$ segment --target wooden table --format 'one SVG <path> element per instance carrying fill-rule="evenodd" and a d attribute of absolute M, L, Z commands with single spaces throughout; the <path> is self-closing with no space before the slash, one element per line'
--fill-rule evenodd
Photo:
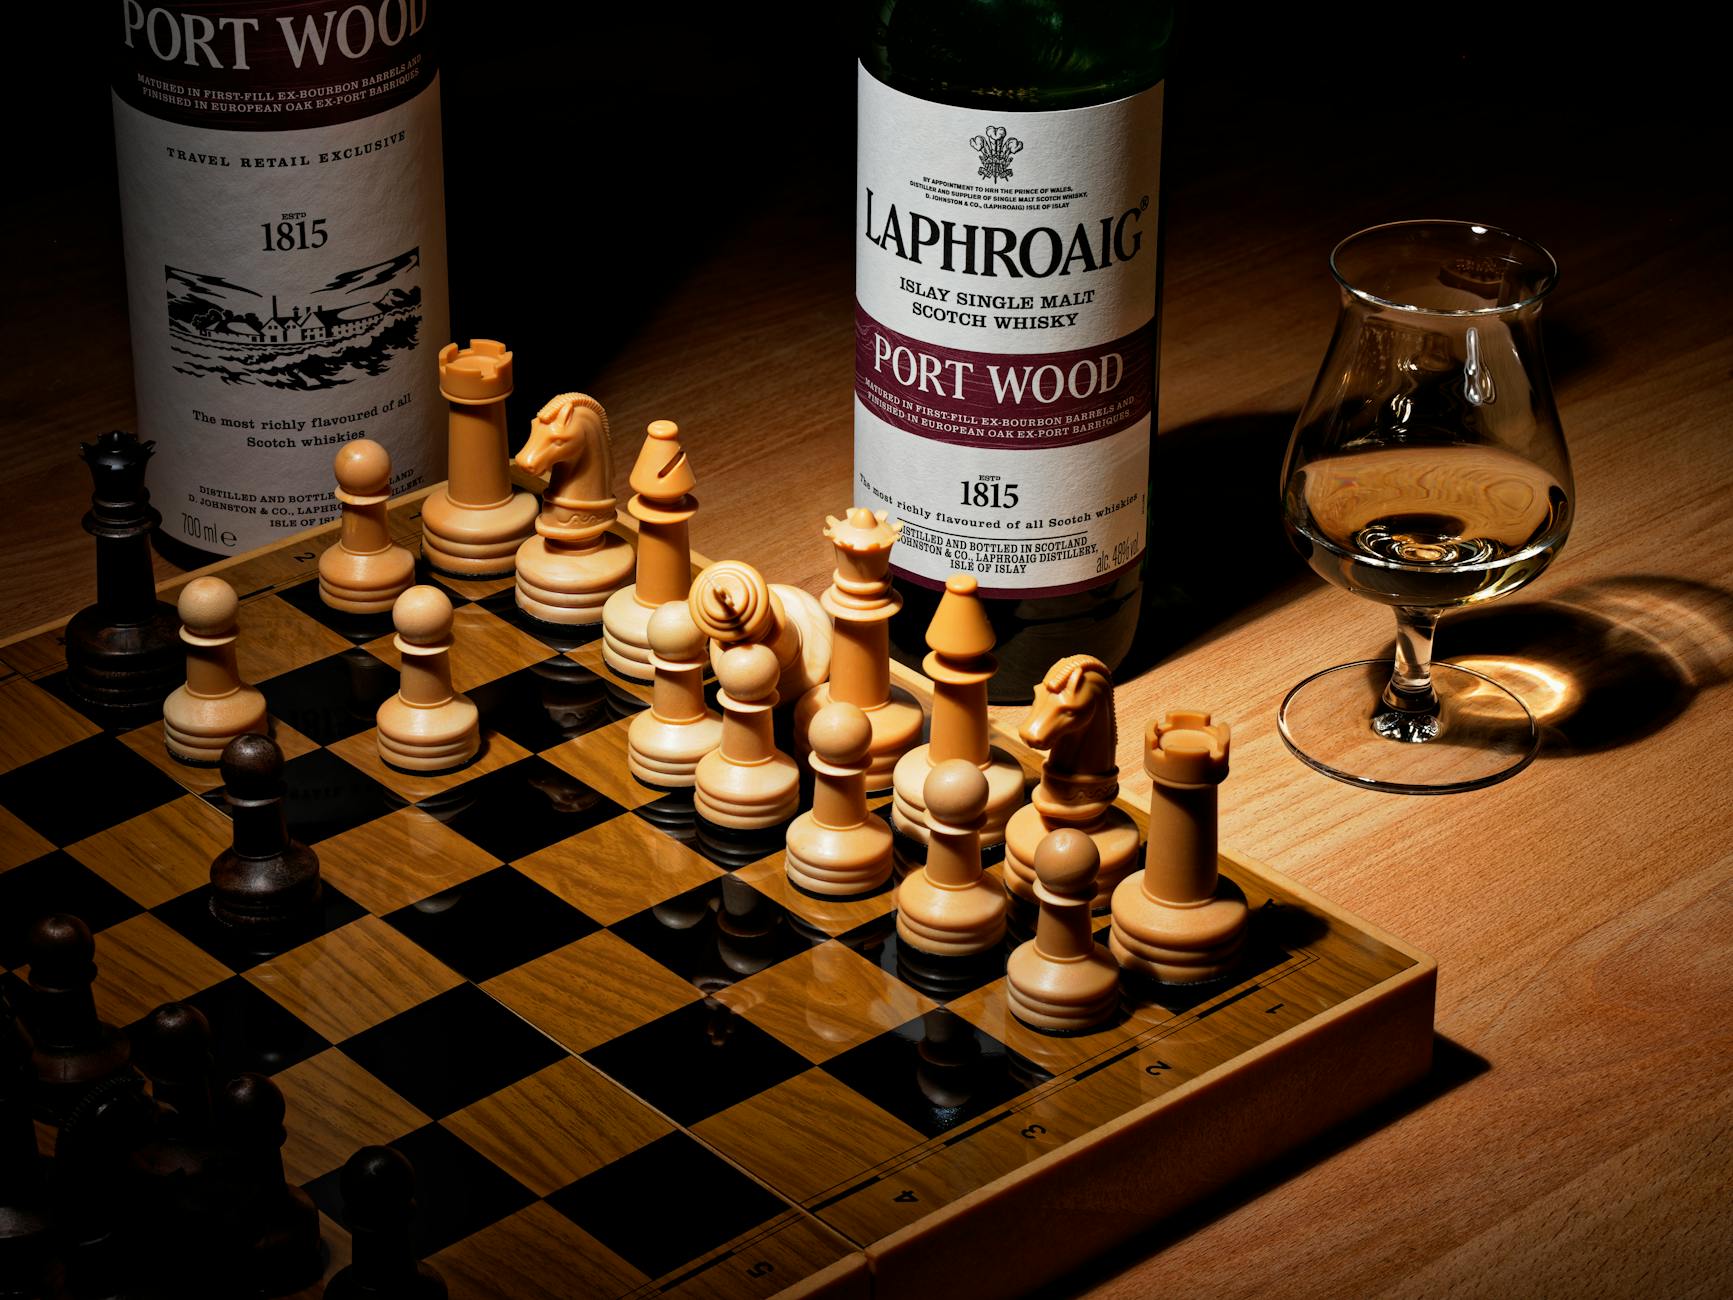
<path fill-rule="evenodd" d="M 1724 109 L 1659 73 L 1633 87 L 1552 54 L 1510 95 L 1507 62 L 1470 43 L 1418 53 L 1389 41 L 1362 35 L 1339 67 L 1316 35 L 1283 77 L 1279 33 L 1239 73 L 1219 50 L 1173 104 L 1157 495 L 1182 522 L 1207 505 L 1247 535 L 1221 552 L 1157 551 L 1159 564 L 1195 597 L 1185 624 L 1147 628 L 1143 667 L 1120 687 L 1121 763 L 1129 789 L 1144 792 L 1137 724 L 1154 711 L 1201 704 L 1235 726 L 1235 772 L 1223 795 L 1223 839 L 1431 953 L 1440 967 L 1436 1069 L 1424 1087 L 1109 1257 L 1065 1289 L 1088 1294 L 1723 1294 L 1733 1286 L 1733 1091 L 1726 1068 L 1733 1045 L 1733 721 L 1726 682 L 1733 673 L 1733 444 L 1726 432 L 1733 350 L 1722 312 L 1733 283 L 1727 200 L 1713 175 L 1726 148 Z M 1285 549 L 1275 522 L 1279 458 L 1335 318 L 1325 254 L 1340 235 L 1374 221 L 1420 215 L 1470 215 L 1534 235 L 1557 254 L 1563 278 L 1545 313 L 1549 353 L 1579 493 L 1573 536 L 1550 572 L 1518 596 L 1444 624 L 1440 653 L 1475 657 L 1526 695 L 1547 726 L 1542 758 L 1516 779 L 1477 794 L 1425 800 L 1360 792 L 1308 771 L 1286 753 L 1274 728 L 1277 702 L 1296 680 L 1323 665 L 1387 652 L 1389 613 L 1311 579 Z M 849 502 L 851 351 L 846 163 L 770 193 L 697 250 L 601 353 L 574 362 L 571 379 L 608 403 L 622 464 L 650 418 L 680 421 L 701 480 L 695 547 L 761 562 L 777 577 L 818 591 L 830 568 L 816 520 Z M 64 615 L 93 594 L 76 441 L 132 420 L 118 247 L 100 183 L 73 181 L 0 214 L 8 248 L 31 247 L 0 334 L 10 361 L 0 443 L 11 469 L 0 546 L 10 559 L 0 636 Z M 1405 60 L 1421 95 L 1367 86 L 1354 73 L 1372 54 Z M 453 208 L 459 328 L 511 336 L 513 322 L 465 319 L 460 238 L 473 227 Z M 454 70 L 447 96 L 491 82 L 481 57 Z M 1625 68 L 1663 52 L 1650 36 Z"/>

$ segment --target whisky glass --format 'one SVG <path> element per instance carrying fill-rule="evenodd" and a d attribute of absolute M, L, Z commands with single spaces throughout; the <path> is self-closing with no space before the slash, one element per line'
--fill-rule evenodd
<path fill-rule="evenodd" d="M 1394 792 L 1431 794 L 1475 789 L 1508 778 L 1531 762 L 1539 743 L 1535 720 L 1519 698 L 1483 674 L 1431 659 L 1434 632 L 1444 610 L 1506 596 L 1536 578 L 1562 546 L 1570 527 L 1573 491 L 1569 462 L 1541 349 L 1539 311 L 1558 274 L 1553 256 L 1537 244 L 1491 226 L 1453 221 L 1409 221 L 1378 226 L 1352 235 L 1333 250 L 1330 265 L 1342 291 L 1339 320 L 1315 385 L 1297 420 L 1283 467 L 1283 518 L 1291 541 L 1321 577 L 1353 593 L 1393 607 L 1397 626 L 1394 659 L 1347 663 L 1312 675 L 1289 692 L 1279 712 L 1280 733 L 1291 751 L 1312 768 L 1348 783 Z"/>

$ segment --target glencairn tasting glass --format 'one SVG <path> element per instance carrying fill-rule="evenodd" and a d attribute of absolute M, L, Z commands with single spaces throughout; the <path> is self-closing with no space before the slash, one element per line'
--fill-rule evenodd
<path fill-rule="evenodd" d="M 1444 610 L 1505 596 L 1536 578 L 1563 545 L 1571 522 L 1572 475 L 1541 350 L 1539 308 L 1557 278 L 1556 262 L 1544 248 L 1502 230 L 1466 222 L 1414 221 L 1377 226 L 1348 237 L 1331 254 L 1343 304 L 1329 351 L 1291 439 L 1283 471 L 1283 511 L 1290 538 L 1320 576 L 1352 593 L 1393 607 L 1397 628 L 1394 661 L 1363 660 L 1318 672 L 1291 690 L 1280 711 L 1280 734 L 1301 761 L 1339 780 L 1394 792 L 1441 793 L 1477 788 L 1512 776 L 1531 761 L 1539 744 L 1536 724 L 1521 700 L 1481 673 L 1431 660 L 1435 627 Z"/>

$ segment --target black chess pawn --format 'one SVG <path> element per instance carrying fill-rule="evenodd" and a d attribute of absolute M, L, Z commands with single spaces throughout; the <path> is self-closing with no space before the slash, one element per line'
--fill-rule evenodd
<path fill-rule="evenodd" d="M 30 1047 L 13 1018 L 12 1009 L 0 993 L 0 1300 L 19 1300 L 45 1292 L 52 1239 L 47 1190 L 38 1151 L 30 1098 L 34 1083 Z"/>
<path fill-rule="evenodd" d="M 284 806 L 283 756 L 277 744 L 263 735 L 249 734 L 232 739 L 223 752 L 221 770 L 233 823 L 233 846 L 219 854 L 211 865 L 210 911 L 220 921 L 231 926 L 272 931 L 308 917 L 318 905 L 322 890 L 317 854 L 289 837 Z"/>
<path fill-rule="evenodd" d="M 230 1198 L 227 1210 L 230 1238 L 222 1256 L 232 1264 L 232 1275 L 263 1295 L 284 1295 L 313 1283 L 323 1271 L 318 1211 L 308 1194 L 285 1181 L 281 1152 L 285 1139 L 285 1102 L 281 1090 L 266 1076 L 248 1073 L 229 1080 L 216 1098 L 216 1126 L 229 1158 L 224 1184 Z"/>
<path fill-rule="evenodd" d="M 333 1277 L 324 1292 L 326 1300 L 446 1300 L 448 1290 L 442 1278 L 430 1265 L 417 1261 L 414 1244 L 415 1192 L 413 1167 L 402 1154 L 386 1146 L 368 1146 L 355 1153 L 344 1166 L 341 1177 L 345 1222 L 353 1238 L 353 1262 Z"/>
<path fill-rule="evenodd" d="M 154 446 L 126 433 L 112 432 L 80 447 L 93 479 L 92 507 L 82 524 L 97 540 L 97 601 L 74 615 L 65 631 L 69 689 L 82 700 L 113 713 L 116 723 L 149 720 L 184 678 L 184 647 L 179 638 L 179 617 L 173 606 L 156 598 L 149 537 L 161 520 L 144 486 L 145 468 Z"/>
<path fill-rule="evenodd" d="M 56 1125 L 90 1086 L 129 1069 L 130 1045 L 125 1033 L 98 1018 L 92 988 L 96 974 L 93 937 L 82 919 L 66 914 L 54 914 L 38 920 L 28 937 L 30 999 L 22 1011 L 32 1047 L 32 1064 L 37 1082 L 37 1115 Z"/>

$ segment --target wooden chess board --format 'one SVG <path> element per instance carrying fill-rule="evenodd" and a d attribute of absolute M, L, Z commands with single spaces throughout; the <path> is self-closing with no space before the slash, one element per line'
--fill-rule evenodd
<path fill-rule="evenodd" d="M 485 749 L 469 768 L 428 778 L 387 769 L 375 753 L 373 714 L 398 681 L 388 619 L 360 625 L 320 604 L 315 563 L 335 524 L 218 566 L 242 598 L 240 668 L 264 690 L 286 760 L 291 831 L 319 851 L 327 894 L 320 917 L 283 953 L 243 952 L 205 910 L 208 862 L 229 840 L 218 774 L 169 759 L 160 725 L 108 730 L 67 695 L 58 626 L 0 645 L 0 966 L 15 980 L 25 928 L 43 912 L 73 911 L 96 931 L 98 1011 L 125 1026 L 171 998 L 192 1002 L 212 1021 L 219 1071 L 271 1074 L 289 1103 L 285 1172 L 320 1205 L 334 1272 L 349 1256 L 337 1171 L 358 1146 L 392 1143 L 418 1170 L 421 1247 L 460 1297 L 1005 1294 L 1026 1291 L 1417 1079 L 1430 1064 L 1435 968 L 1430 959 L 1260 864 L 1223 852 L 1222 867 L 1248 894 L 1254 927 L 1239 981 L 1195 990 L 1143 990 L 1108 1027 L 1075 1038 L 1039 1035 L 1008 1015 L 1002 967 L 959 977 L 898 949 L 892 891 L 836 902 L 789 886 L 779 844 L 718 838 L 694 818 L 690 797 L 641 787 L 626 771 L 626 727 L 650 692 L 604 667 L 596 628 L 556 630 L 520 617 L 509 580 L 439 581 L 457 605 L 454 681 L 480 705 Z M 392 505 L 393 534 L 416 548 L 420 493 Z M 1002 734 L 995 738 L 1036 776 L 1037 756 Z M 926 700 L 926 680 L 895 666 L 896 678 Z"/>

